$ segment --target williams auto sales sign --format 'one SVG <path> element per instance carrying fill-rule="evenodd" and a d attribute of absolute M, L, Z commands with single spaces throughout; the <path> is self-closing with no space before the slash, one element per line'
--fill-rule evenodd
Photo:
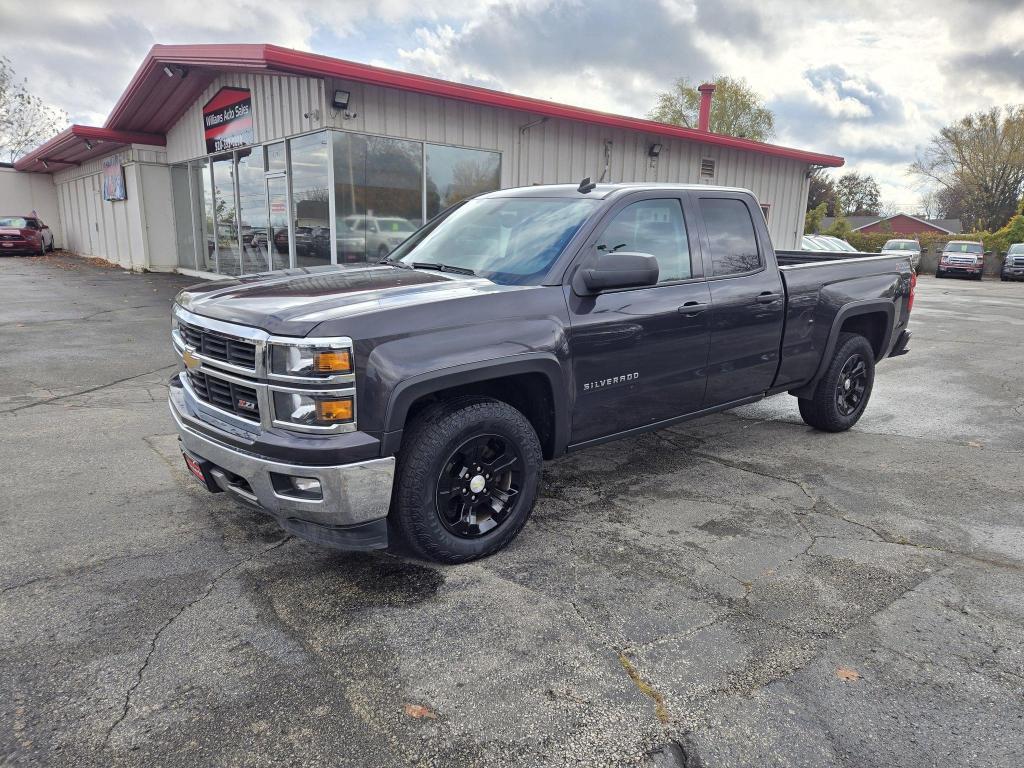
<path fill-rule="evenodd" d="M 206 149 L 208 153 L 214 153 L 254 143 L 251 91 L 247 89 L 223 87 L 203 106 L 203 115 Z"/>

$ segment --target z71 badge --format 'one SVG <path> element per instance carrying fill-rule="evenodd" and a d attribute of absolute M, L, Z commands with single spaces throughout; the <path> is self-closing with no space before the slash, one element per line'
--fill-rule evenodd
<path fill-rule="evenodd" d="M 625 374 L 591 382 L 583 383 L 583 392 L 592 391 L 627 383 L 637 380 L 639 376 L 638 371 L 633 373 Z"/>

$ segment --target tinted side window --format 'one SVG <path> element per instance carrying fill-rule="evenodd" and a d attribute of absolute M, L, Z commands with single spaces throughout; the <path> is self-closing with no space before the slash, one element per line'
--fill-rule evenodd
<path fill-rule="evenodd" d="M 680 201 L 676 199 L 642 200 L 629 205 L 616 214 L 606 227 L 597 244 L 598 250 L 639 252 L 653 255 L 657 258 L 659 266 L 659 283 L 687 279 L 692 276 L 689 245 Z"/>
<path fill-rule="evenodd" d="M 714 276 L 720 276 L 748 272 L 760 268 L 763 264 L 749 210 L 743 201 L 736 199 L 726 199 L 702 198 L 699 203 L 707 231 L 712 259 Z"/>

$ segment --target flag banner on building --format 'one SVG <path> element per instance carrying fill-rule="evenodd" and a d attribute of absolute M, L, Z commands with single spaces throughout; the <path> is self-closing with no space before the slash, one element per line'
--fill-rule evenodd
<path fill-rule="evenodd" d="M 104 201 L 122 201 L 127 199 L 125 181 L 122 165 L 119 157 L 115 156 L 103 160 L 102 183 L 102 196 Z"/>
<path fill-rule="evenodd" d="M 207 153 L 215 153 L 254 143 L 251 95 L 250 89 L 223 87 L 203 107 L 204 132 Z"/>

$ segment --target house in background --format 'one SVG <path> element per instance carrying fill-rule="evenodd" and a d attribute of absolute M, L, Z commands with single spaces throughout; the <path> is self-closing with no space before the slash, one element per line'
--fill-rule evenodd
<path fill-rule="evenodd" d="M 884 233 L 896 236 L 915 236 L 923 234 L 958 234 L 962 232 L 962 225 L 959 219 L 925 219 L 900 213 L 889 217 L 875 216 L 853 216 L 845 217 L 852 231 L 864 233 Z M 835 217 L 824 217 L 820 224 L 820 231 L 827 231 L 835 222 Z"/>

